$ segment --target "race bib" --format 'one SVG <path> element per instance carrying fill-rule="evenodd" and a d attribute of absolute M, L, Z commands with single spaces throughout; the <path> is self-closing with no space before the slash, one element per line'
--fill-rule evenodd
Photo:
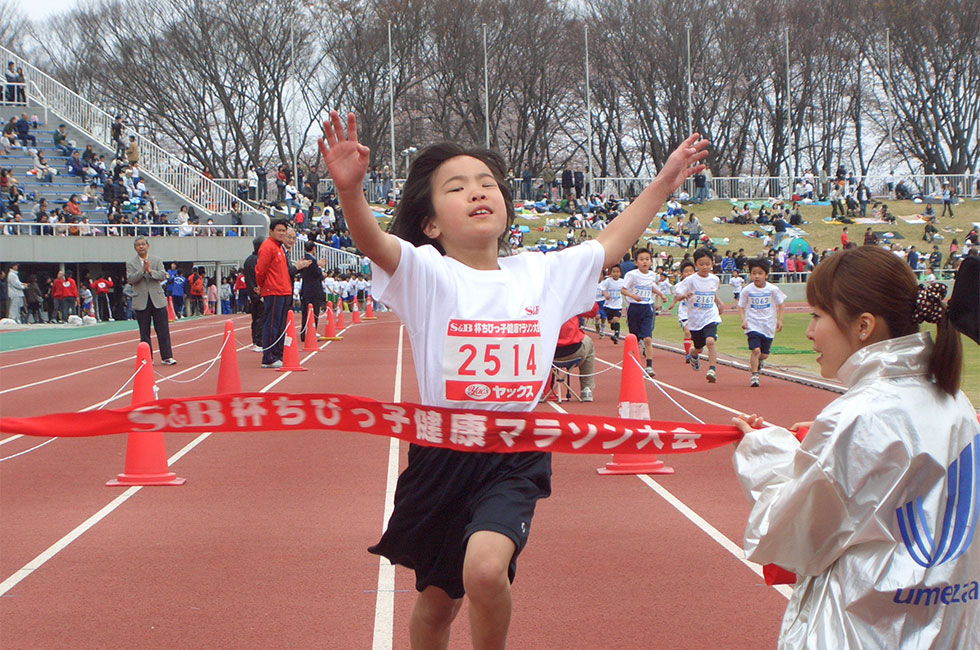
<path fill-rule="evenodd" d="M 635 292 L 639 297 L 641 302 L 647 303 L 652 302 L 652 298 L 653 294 L 651 288 L 646 286 L 638 286 L 635 288 Z"/>
<path fill-rule="evenodd" d="M 770 296 L 768 295 L 758 296 L 750 295 L 750 308 L 757 310 L 766 310 L 771 308 Z"/>
<path fill-rule="evenodd" d="M 532 402 L 542 386 L 544 370 L 540 369 L 537 356 L 541 347 L 540 326 L 538 321 L 530 320 L 508 321 L 477 321 L 452 319 L 449 323 L 445 345 L 443 373 L 446 399 L 452 401 L 501 402 Z"/>
<path fill-rule="evenodd" d="M 693 298 L 692 308 L 708 310 L 713 307 L 715 298 L 714 292 L 696 292 Z"/>

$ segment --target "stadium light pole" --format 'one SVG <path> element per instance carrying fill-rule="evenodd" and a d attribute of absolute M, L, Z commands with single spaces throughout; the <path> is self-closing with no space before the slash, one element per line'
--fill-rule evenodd
<path fill-rule="evenodd" d="M 586 101 L 588 124 L 587 161 L 587 187 L 589 187 L 587 194 L 595 192 L 593 185 L 594 179 L 592 148 L 593 140 L 593 124 L 591 112 L 590 87 L 590 70 L 588 25 L 584 24 L 584 31 L 585 57 L 585 69 Z"/>
<path fill-rule="evenodd" d="M 790 64 L 789 41 L 788 28 L 784 28 L 786 72 L 786 105 L 787 125 L 786 146 L 792 150 L 792 139 L 793 135 L 792 122 L 792 105 L 790 91 Z M 788 181 L 789 189 L 792 190 L 794 176 L 796 172 L 796 167 L 790 167 L 790 157 L 787 150 L 786 156 L 785 154 L 789 179 Z"/>
<path fill-rule="evenodd" d="M 692 25 L 690 21 L 685 22 L 686 33 L 687 65 L 687 75 L 686 79 L 687 91 L 687 135 L 693 133 L 692 95 L 691 68 L 691 33 Z"/>
<path fill-rule="evenodd" d="M 489 98 L 488 81 L 488 58 L 487 35 L 487 24 L 482 24 L 483 30 L 484 67 L 484 83 L 485 105 L 485 144 L 486 148 L 490 148 L 490 124 Z"/>
<path fill-rule="evenodd" d="M 889 108 L 888 123 L 888 133 L 889 151 L 888 155 L 889 169 L 889 175 L 892 175 L 892 171 L 894 167 L 893 156 L 894 149 L 893 136 L 894 108 L 892 94 L 892 77 L 890 47 L 890 28 L 886 28 L 886 56 L 887 60 L 886 83 L 886 96 Z"/>
<path fill-rule="evenodd" d="M 295 24 L 297 7 L 294 5 L 291 12 L 290 29 L 290 76 L 293 76 L 295 85 L 298 85 L 299 81 L 295 73 Z M 293 160 L 293 174 L 292 178 L 293 184 L 298 194 L 300 190 L 298 186 L 298 159 L 297 146 L 292 146 Z M 293 102 L 290 102 L 290 107 L 293 108 Z M 289 124 L 289 120 L 287 116 L 287 125 Z M 294 86 L 294 97 L 296 88 Z"/>
<path fill-rule="evenodd" d="M 391 21 L 389 20 L 387 26 L 388 39 L 389 69 L 389 108 L 390 130 L 391 152 L 391 170 L 392 178 L 394 178 L 397 169 L 396 160 L 395 137 L 394 114 L 394 76 L 392 46 Z"/>

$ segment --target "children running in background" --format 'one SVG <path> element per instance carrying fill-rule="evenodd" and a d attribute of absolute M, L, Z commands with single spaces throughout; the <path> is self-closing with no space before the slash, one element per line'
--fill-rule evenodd
<path fill-rule="evenodd" d="M 709 383 L 716 383 L 717 341 L 717 325 L 721 323 L 720 313 L 724 308 L 724 304 L 717 298 L 717 291 L 720 285 L 720 279 L 712 273 L 713 257 L 710 251 L 700 247 L 693 256 L 696 273 L 682 280 L 675 289 L 675 295 L 671 307 L 677 302 L 691 298 L 688 313 L 688 328 L 691 334 L 692 346 L 689 362 L 693 370 L 697 371 L 701 368 L 699 356 L 703 349 L 707 346 L 709 366 L 705 377 Z"/>
<path fill-rule="evenodd" d="M 605 278 L 600 286 L 605 302 L 603 307 L 613 333 L 611 339 L 613 343 L 617 344 L 620 338 L 620 324 L 619 320 L 621 316 L 623 297 L 621 291 L 625 281 L 622 277 L 620 264 L 615 264 L 608 269 L 609 275 Z"/>
<path fill-rule="evenodd" d="M 645 370 L 648 376 L 653 377 L 655 373 L 652 367 L 653 348 L 652 343 L 652 333 L 654 328 L 655 312 L 654 295 L 663 301 L 665 297 L 658 287 L 658 277 L 651 271 L 652 255 L 648 249 L 641 249 L 635 256 L 636 268 L 626 274 L 621 292 L 627 299 L 627 321 L 629 332 L 642 342 L 646 366 Z"/>
<path fill-rule="evenodd" d="M 605 326 L 607 321 L 606 314 L 604 310 L 605 302 L 605 298 L 602 287 L 605 275 L 601 273 L 596 288 L 596 298 L 597 311 L 594 317 L 594 326 L 599 338 L 603 338 Z"/>
<path fill-rule="evenodd" d="M 775 333 L 781 331 L 784 303 L 786 296 L 779 288 L 767 281 L 770 269 L 768 260 L 761 258 L 748 260 L 752 284 L 743 290 L 737 304 L 742 328 L 746 333 L 751 354 L 750 363 L 750 387 L 759 387 L 759 374 L 763 366 L 764 360 L 768 358 Z"/>
<path fill-rule="evenodd" d="M 733 291 L 734 303 L 737 304 L 740 298 L 740 294 L 746 282 L 737 269 L 732 272 L 732 274 L 729 283 Z"/>
<path fill-rule="evenodd" d="M 672 309 L 675 303 L 678 304 L 677 318 L 684 337 L 683 342 L 685 353 L 685 362 L 690 364 L 690 353 L 692 345 L 691 335 L 688 325 L 690 301 L 689 299 L 678 301 L 673 301 L 668 308 L 668 311 Z M 674 285 L 672 294 L 676 296 L 678 287 L 681 281 L 695 273 L 695 266 L 693 262 L 689 260 L 683 260 L 680 264 L 679 271 L 681 279 Z"/>

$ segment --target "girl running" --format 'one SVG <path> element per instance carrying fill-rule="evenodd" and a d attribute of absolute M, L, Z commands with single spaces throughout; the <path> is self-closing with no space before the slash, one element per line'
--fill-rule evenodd
<path fill-rule="evenodd" d="M 913 272 L 905 262 L 881 248 L 866 246 L 833 254 L 817 266 L 805 288 L 814 314 L 806 334 L 812 342 L 823 377 L 840 377 L 848 391 L 825 408 L 809 426 L 802 443 L 788 430 L 774 426 L 758 430 L 762 419 L 753 415 L 734 420 L 745 434 L 734 455 L 735 467 L 746 493 L 754 503 L 746 530 L 744 546 L 749 560 L 781 566 L 799 575 L 782 623 L 779 648 L 976 648 L 980 639 L 979 587 L 980 541 L 974 538 L 980 492 L 980 431 L 976 411 L 959 388 L 962 366 L 961 341 L 951 322 L 941 285 L 918 287 Z M 936 343 L 917 323 L 937 322 Z M 975 283 L 969 301 L 975 314 L 978 296 Z"/>
<path fill-rule="evenodd" d="M 611 339 L 613 343 L 617 344 L 620 338 L 620 321 L 623 297 L 621 292 L 624 282 L 620 265 L 615 264 L 608 269 L 609 274 L 600 285 L 600 289 L 604 298 L 604 308 L 613 333 Z"/>
<path fill-rule="evenodd" d="M 573 315 L 590 310 L 594 300 L 594 281 L 602 268 L 617 262 L 642 233 L 670 192 L 703 167 L 707 143 L 693 134 L 672 153 L 657 177 L 630 206 L 593 240 L 549 255 L 529 252 L 497 259 L 515 212 L 501 156 L 487 150 L 442 143 L 425 148 L 412 162 L 389 234 L 378 227 L 361 187 L 371 154 L 358 140 L 354 114 L 348 114 L 346 131 L 336 110 L 324 124 L 325 137 L 318 142 L 356 246 L 372 259 L 375 297 L 393 309 L 405 324 L 411 339 L 422 404 L 448 407 L 519 411 L 533 410 L 545 386 L 560 326 Z M 550 494 L 550 454 L 541 453 L 468 453 L 413 445 L 396 489 L 394 510 L 381 541 L 369 550 L 415 570 L 418 596 L 409 622 L 413 647 L 447 647 L 451 624 L 467 594 L 473 647 L 504 647 L 511 615 L 510 583 L 516 574 L 516 557 L 525 546 L 536 501 Z"/>

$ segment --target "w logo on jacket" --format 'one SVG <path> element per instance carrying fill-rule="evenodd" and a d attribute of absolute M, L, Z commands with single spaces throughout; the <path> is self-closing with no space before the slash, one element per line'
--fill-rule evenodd
<path fill-rule="evenodd" d="M 899 528 L 903 541 L 913 560 L 921 566 L 929 568 L 955 559 L 969 547 L 973 539 L 980 513 L 980 436 L 978 433 L 948 468 L 947 473 L 947 495 L 941 529 L 937 538 L 929 528 L 928 519 L 922 505 L 922 497 L 917 497 L 896 510 Z"/>

